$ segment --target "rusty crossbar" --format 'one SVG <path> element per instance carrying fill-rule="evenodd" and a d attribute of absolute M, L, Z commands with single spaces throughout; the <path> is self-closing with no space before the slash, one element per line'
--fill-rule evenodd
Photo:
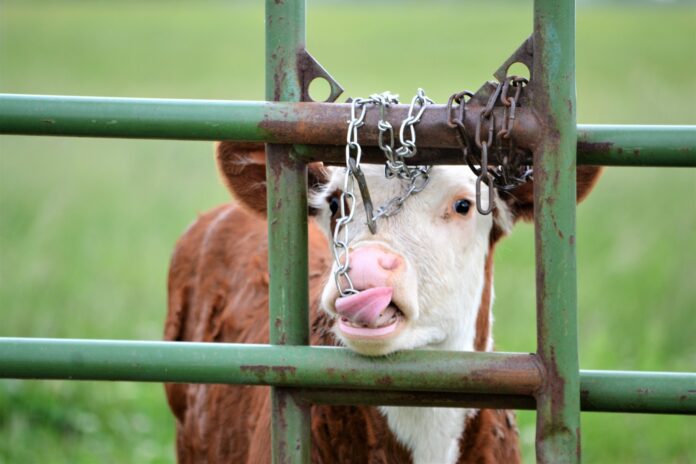
<path fill-rule="evenodd" d="M 330 163 L 343 163 L 345 156 L 343 141 L 350 108 L 348 104 L 156 99 L 22 95 L 0 94 L 0 134 L 106 137 L 190 140 L 233 140 L 306 145 L 300 149 L 300 156 L 307 161 L 319 160 Z M 696 166 L 696 126 L 584 125 L 578 125 L 577 163 L 613 166 Z M 445 105 L 432 105 L 417 127 L 419 150 L 413 163 L 430 164 L 462 164 L 462 155 L 454 132 L 447 124 L 447 110 Z M 540 134 L 538 121 L 529 108 L 520 108 L 515 130 L 518 144 L 531 152 L 536 144 Z M 368 112 L 366 125 L 361 132 L 361 143 L 365 148 L 365 162 L 383 162 L 383 152 L 377 148 L 377 112 Z M 405 118 L 408 105 L 396 105 L 387 110 L 388 119 L 395 128 Z M 473 104 L 466 114 L 466 126 L 472 134 L 482 108 Z M 491 161 L 496 161 L 493 151 Z"/>
<path fill-rule="evenodd" d="M 305 389 L 300 396 L 311 402 L 339 404 L 376 404 L 496 407 L 535 409 L 534 396 L 541 386 L 543 375 L 537 355 L 522 353 L 487 353 L 432 351 L 407 351 L 395 354 L 384 360 L 360 356 L 347 349 L 328 347 L 288 346 L 284 347 L 244 344 L 7 338 L 0 338 L 0 372 L 2 377 L 87 380 L 124 380 L 150 382 L 220 383 L 281 386 Z M 619 372 L 580 370 L 581 409 L 588 411 L 613 411 L 696 414 L 696 373 Z"/>
<path fill-rule="evenodd" d="M 611 126 L 577 125 L 575 117 L 574 4 L 571 0 L 534 0 L 534 33 L 494 75 L 500 79 L 510 64 L 520 60 L 532 70 L 529 88 L 533 96 L 518 111 L 515 129 L 516 142 L 534 163 L 538 346 L 535 354 L 410 351 L 383 359 L 363 358 L 343 349 L 308 347 L 308 322 L 306 162 L 343 162 L 347 104 L 307 103 L 309 82 L 317 76 L 329 80 L 332 101 L 341 93 L 339 87 L 305 50 L 305 0 L 266 1 L 266 102 L 172 100 L 20 95 L 0 95 L 0 134 L 266 141 L 269 231 L 271 345 L 253 345 L 0 338 L 0 378 L 40 378 L 237 383 L 272 386 L 272 415 L 273 459 L 277 463 L 309 463 L 311 403 L 504 407 L 537 410 L 537 462 L 578 462 L 580 458 L 580 410 L 695 414 L 696 410 L 696 373 L 581 371 L 578 366 L 575 249 L 575 164 L 658 166 L 696 166 L 696 126 Z M 436 105 L 429 109 L 418 128 L 419 154 L 413 163 L 448 164 L 464 162 L 454 133 L 447 125 L 447 108 Z M 365 161 L 382 161 L 382 153 L 374 148 L 377 138 L 375 114 L 371 113 L 361 135 L 361 143 L 366 146 Z M 480 100 L 473 99 L 467 107 L 464 129 L 473 131 L 483 108 Z M 398 105 L 387 112 L 394 126 L 405 117 L 406 105 Z"/>

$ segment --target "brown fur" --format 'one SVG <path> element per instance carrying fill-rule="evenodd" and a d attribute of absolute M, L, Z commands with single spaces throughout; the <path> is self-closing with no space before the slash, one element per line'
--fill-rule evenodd
<path fill-rule="evenodd" d="M 490 314 L 492 302 L 492 298 L 494 249 L 495 244 L 491 244 L 486 260 L 484 272 L 484 286 L 480 305 L 478 311 L 476 322 L 476 335 L 473 348 L 477 351 L 486 351 L 488 341 L 491 327 Z"/>
<path fill-rule="evenodd" d="M 200 216 L 178 241 L 171 262 L 168 286 L 168 313 L 165 328 L 165 340 L 175 341 L 268 343 L 269 333 L 268 311 L 267 224 L 261 213 L 265 213 L 265 166 L 259 144 L 237 144 L 225 142 L 218 146 L 218 163 L 226 184 L 243 205 L 224 205 Z M 270 397 L 268 387 L 224 385 L 166 384 L 167 397 L 177 423 L 177 454 L 179 463 L 270 463 Z M 368 406 L 335 406 L 317 405 L 312 408 L 312 462 L 317 463 L 405 463 L 411 462 L 410 453 L 395 439 L 379 409 Z M 513 415 L 510 411 L 482 410 L 467 420 L 465 432 L 461 438 L 459 463 L 520 463 L 518 438 Z M 330 331 L 332 321 L 318 309 L 319 296 L 330 267 L 328 243 L 316 224 L 310 219 L 309 238 L 311 344 L 316 345 L 335 345 L 336 341 Z M 489 338 L 494 239 L 486 262 L 484 291 L 477 319 L 476 350 L 484 350 Z M 310 185 L 321 180 L 324 171 L 317 165 L 310 169 Z"/>
<path fill-rule="evenodd" d="M 238 206 L 228 205 L 213 210 L 201 216 L 178 241 L 171 264 L 169 280 L 169 309 L 165 332 L 166 340 L 249 343 L 268 343 L 268 287 L 266 221 Z M 180 463 L 207 462 L 261 463 L 270 461 L 270 410 L 268 388 L 227 385 L 202 385 L 168 384 L 166 389 L 170 406 L 177 419 L 177 455 Z M 312 411 L 313 463 L 403 463 L 411 461 L 408 451 L 397 442 L 377 408 L 362 406 L 314 406 Z M 318 308 L 319 295 L 330 266 L 327 241 L 314 223 L 310 221 L 309 236 L 310 263 L 311 339 L 313 345 L 335 345 L 335 341 L 329 330 L 331 322 Z M 480 442 L 490 444 L 483 438 L 473 440 L 468 430 L 460 462 L 518 462 L 489 460 L 476 444 Z M 495 415 L 482 411 L 474 422 L 476 433 L 493 436 L 504 429 Z M 517 436 L 508 432 L 505 439 L 491 444 L 516 450 Z M 509 451 L 500 449 L 496 451 L 486 450 L 486 456 L 508 455 Z"/>

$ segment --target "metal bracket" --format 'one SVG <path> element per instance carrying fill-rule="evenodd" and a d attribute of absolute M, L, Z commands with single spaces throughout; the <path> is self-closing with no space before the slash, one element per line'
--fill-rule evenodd
<path fill-rule="evenodd" d="M 306 102 L 314 102 L 309 93 L 309 86 L 311 82 L 318 78 L 326 80 L 329 84 L 330 88 L 330 93 L 328 97 L 324 102 L 333 103 L 342 94 L 344 90 L 318 62 L 310 53 L 303 49 L 298 52 L 298 73 L 300 78 L 301 88 L 301 101 Z"/>
<path fill-rule="evenodd" d="M 523 63 L 528 69 L 530 74 L 529 77 L 530 84 L 533 80 L 532 70 L 534 50 L 533 43 L 533 36 L 529 36 L 516 50 L 493 74 L 498 82 L 503 82 L 508 74 L 508 70 L 514 63 Z M 472 99 L 479 103 L 479 104 L 484 107 L 490 96 L 497 88 L 497 83 L 494 81 L 487 81 L 478 89 Z M 528 85 L 527 91 L 523 93 L 520 103 L 526 106 L 530 97 L 532 87 Z M 498 102 L 495 106 L 501 106 Z"/>
<path fill-rule="evenodd" d="M 530 73 L 529 80 L 531 83 L 533 76 L 532 74 L 534 49 L 533 44 L 533 36 L 529 36 L 522 44 L 501 66 L 493 75 L 499 82 L 503 82 L 507 75 L 507 72 L 511 65 L 518 62 L 523 64 L 528 68 Z"/>

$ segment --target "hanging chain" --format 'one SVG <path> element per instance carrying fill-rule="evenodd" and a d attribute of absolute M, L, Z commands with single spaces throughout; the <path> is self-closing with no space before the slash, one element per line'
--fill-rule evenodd
<path fill-rule="evenodd" d="M 354 217 L 355 196 L 354 189 L 356 181 L 364 203 L 368 226 L 372 234 L 376 233 L 376 220 L 381 217 L 388 217 L 399 211 L 408 197 L 423 190 L 429 181 L 428 176 L 431 166 L 408 166 L 404 160 L 413 156 L 417 153 L 415 126 L 420 120 L 426 109 L 427 105 L 433 103 L 422 89 L 418 89 L 416 96 L 412 100 L 407 117 L 402 123 L 399 132 L 400 148 L 394 149 L 395 136 L 393 126 L 386 120 L 386 110 L 390 105 L 398 103 L 398 96 L 387 92 L 372 95 L 367 99 L 357 98 L 351 102 L 351 115 L 348 125 L 345 152 L 346 167 L 342 192 L 340 198 L 340 216 L 336 222 L 333 234 L 333 253 L 337 268 L 334 273 L 335 284 L 341 296 L 357 293 L 348 274 L 350 264 L 349 251 L 349 224 Z M 358 129 L 363 126 L 368 105 L 378 106 L 380 110 L 380 118 L 377 126 L 379 131 L 378 143 L 386 158 L 385 167 L 385 178 L 390 179 L 396 177 L 403 180 L 408 180 L 409 184 L 402 194 L 390 200 L 373 213 L 373 206 L 365 178 L 360 165 L 362 152 L 358 136 Z"/>
<path fill-rule="evenodd" d="M 349 250 L 349 224 L 353 219 L 355 208 L 355 182 L 363 200 L 369 231 L 376 234 L 376 219 L 395 215 L 411 195 L 421 192 L 428 185 L 431 166 L 411 166 L 405 161 L 417 154 L 415 125 L 420 121 L 428 105 L 434 102 L 419 88 L 411 102 L 407 116 L 402 122 L 399 131 L 399 147 L 395 149 L 395 135 L 393 127 L 386 117 L 388 107 L 398 103 L 398 96 L 387 92 L 372 95 L 366 99 L 358 98 L 352 101 L 350 119 L 348 123 L 345 152 L 346 168 L 340 202 L 340 216 L 336 222 L 333 235 L 333 253 L 337 268 L 334 274 L 335 283 L 341 296 L 357 293 L 348 274 L 350 265 Z M 454 129 L 465 162 L 476 176 L 476 205 L 478 212 L 485 215 L 491 213 L 494 206 L 494 187 L 505 192 L 532 179 L 532 168 L 525 163 L 525 153 L 516 149 L 513 137 L 517 110 L 522 92 L 528 81 L 522 77 L 511 76 L 496 85 L 476 123 L 474 140 L 479 152 L 477 156 L 466 133 L 465 126 L 467 100 L 474 96 L 471 92 L 463 91 L 450 96 L 447 104 L 448 116 L 447 125 Z M 378 124 L 378 144 L 385 156 L 385 178 L 409 181 L 401 194 L 374 210 L 366 180 L 361 168 L 362 149 L 359 142 L 358 131 L 364 124 L 367 111 L 369 105 L 378 107 L 380 112 Z M 496 119 L 493 110 L 499 99 L 502 104 L 503 112 L 500 129 L 495 133 Z M 499 164 L 489 166 L 489 154 L 491 150 L 497 151 Z M 488 185 L 488 196 L 485 208 L 482 199 L 482 183 Z M 487 127 L 486 135 L 482 135 L 484 123 Z"/>
<path fill-rule="evenodd" d="M 334 280 L 341 296 L 357 293 L 348 274 L 349 263 L 350 259 L 348 250 L 349 236 L 348 224 L 352 221 L 354 214 L 355 195 L 354 190 L 354 172 L 360 169 L 362 150 L 358 140 L 358 129 L 363 125 L 367 109 L 367 100 L 361 99 L 354 99 L 351 105 L 351 118 L 348 126 L 345 153 L 346 170 L 345 171 L 343 187 L 340 198 L 340 216 L 336 222 L 333 237 L 333 253 L 337 268 L 334 274 Z M 342 282 L 347 286 L 345 291 Z"/>
<path fill-rule="evenodd" d="M 417 152 L 415 126 L 421 119 L 428 105 L 434 102 L 426 96 L 424 90 L 419 88 L 410 105 L 407 117 L 400 126 L 399 135 L 400 147 L 394 150 L 394 144 L 393 129 L 390 123 L 385 118 L 385 105 L 380 104 L 380 119 L 378 123 L 379 135 L 379 146 L 384 153 L 387 160 L 385 164 L 385 178 L 390 179 L 396 177 L 409 182 L 408 186 L 401 195 L 393 198 L 376 210 L 372 218 L 372 222 L 381 217 L 390 217 L 399 211 L 408 197 L 422 191 L 428 183 L 431 166 L 408 166 L 404 159 L 413 157 Z M 383 142 L 383 133 L 390 133 L 389 144 Z M 410 137 L 406 138 L 406 128 Z"/>
<path fill-rule="evenodd" d="M 448 99 L 448 125 L 454 129 L 465 161 L 476 177 L 476 205 L 478 212 L 485 215 L 490 214 L 494 206 L 493 199 L 493 188 L 504 191 L 508 191 L 532 179 L 532 168 L 525 163 L 525 154 L 516 149 L 513 134 L 516 112 L 523 89 L 528 82 L 524 77 L 511 76 L 496 85 L 476 123 L 474 141 L 479 150 L 478 157 L 473 151 L 464 127 L 467 99 L 473 96 L 472 92 L 465 91 L 454 94 Z M 496 119 L 492 110 L 499 98 L 503 106 L 503 114 L 500 130 L 495 134 Z M 488 165 L 490 149 L 497 150 L 500 165 Z M 482 182 L 488 186 L 488 200 L 485 208 L 482 200 Z M 488 127 L 486 136 L 482 137 L 482 129 L 484 121 Z M 510 91 L 511 87 L 515 89 L 513 95 Z M 496 146 L 492 146 L 495 138 Z"/>
<path fill-rule="evenodd" d="M 500 99 L 504 106 L 503 119 L 503 123 L 500 130 L 497 135 L 499 141 L 507 141 L 507 148 L 506 152 L 502 154 L 501 164 L 499 174 L 500 181 L 496 182 L 496 186 L 499 190 L 508 191 L 519 185 L 531 181 L 533 172 L 531 165 L 525 164 L 524 154 L 516 150 L 514 142 L 513 131 L 516 118 L 516 112 L 522 91 L 529 81 L 523 77 L 511 76 L 504 81 Z M 515 89 L 514 96 L 509 96 L 510 87 Z"/>

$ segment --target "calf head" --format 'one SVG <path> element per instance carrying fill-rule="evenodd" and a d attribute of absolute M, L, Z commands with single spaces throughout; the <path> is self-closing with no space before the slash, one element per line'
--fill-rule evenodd
<path fill-rule="evenodd" d="M 495 243 L 510 231 L 516 220 L 533 218 L 533 188 L 529 183 L 503 195 L 494 192 L 495 209 L 491 215 L 479 215 L 475 206 L 475 176 L 467 166 L 434 166 L 430 172 L 430 184 L 421 192 L 408 198 L 399 213 L 378 220 L 376 233 L 371 233 L 367 227 L 362 200 L 356 191 L 354 218 L 348 227 L 350 263 L 348 274 L 358 294 L 341 296 L 332 277 L 328 278 L 321 297 L 321 308 L 335 318 L 334 331 L 343 344 L 357 352 L 368 355 L 383 355 L 399 350 L 421 348 L 456 350 L 473 350 L 476 336 L 476 322 L 486 285 L 491 273 L 486 271 Z M 265 214 L 265 172 L 263 145 L 223 142 L 218 147 L 218 164 L 227 185 L 240 202 L 258 213 Z M 339 202 L 345 168 L 326 168 L 314 163 L 309 169 L 310 212 L 330 238 L 333 234 L 333 226 L 340 213 Z M 403 192 L 405 181 L 384 179 L 384 166 L 362 165 L 374 206 L 383 205 Z M 578 171 L 578 201 L 582 200 L 591 190 L 601 171 L 596 167 L 580 167 Z M 489 198 L 483 184 L 482 198 Z"/>

